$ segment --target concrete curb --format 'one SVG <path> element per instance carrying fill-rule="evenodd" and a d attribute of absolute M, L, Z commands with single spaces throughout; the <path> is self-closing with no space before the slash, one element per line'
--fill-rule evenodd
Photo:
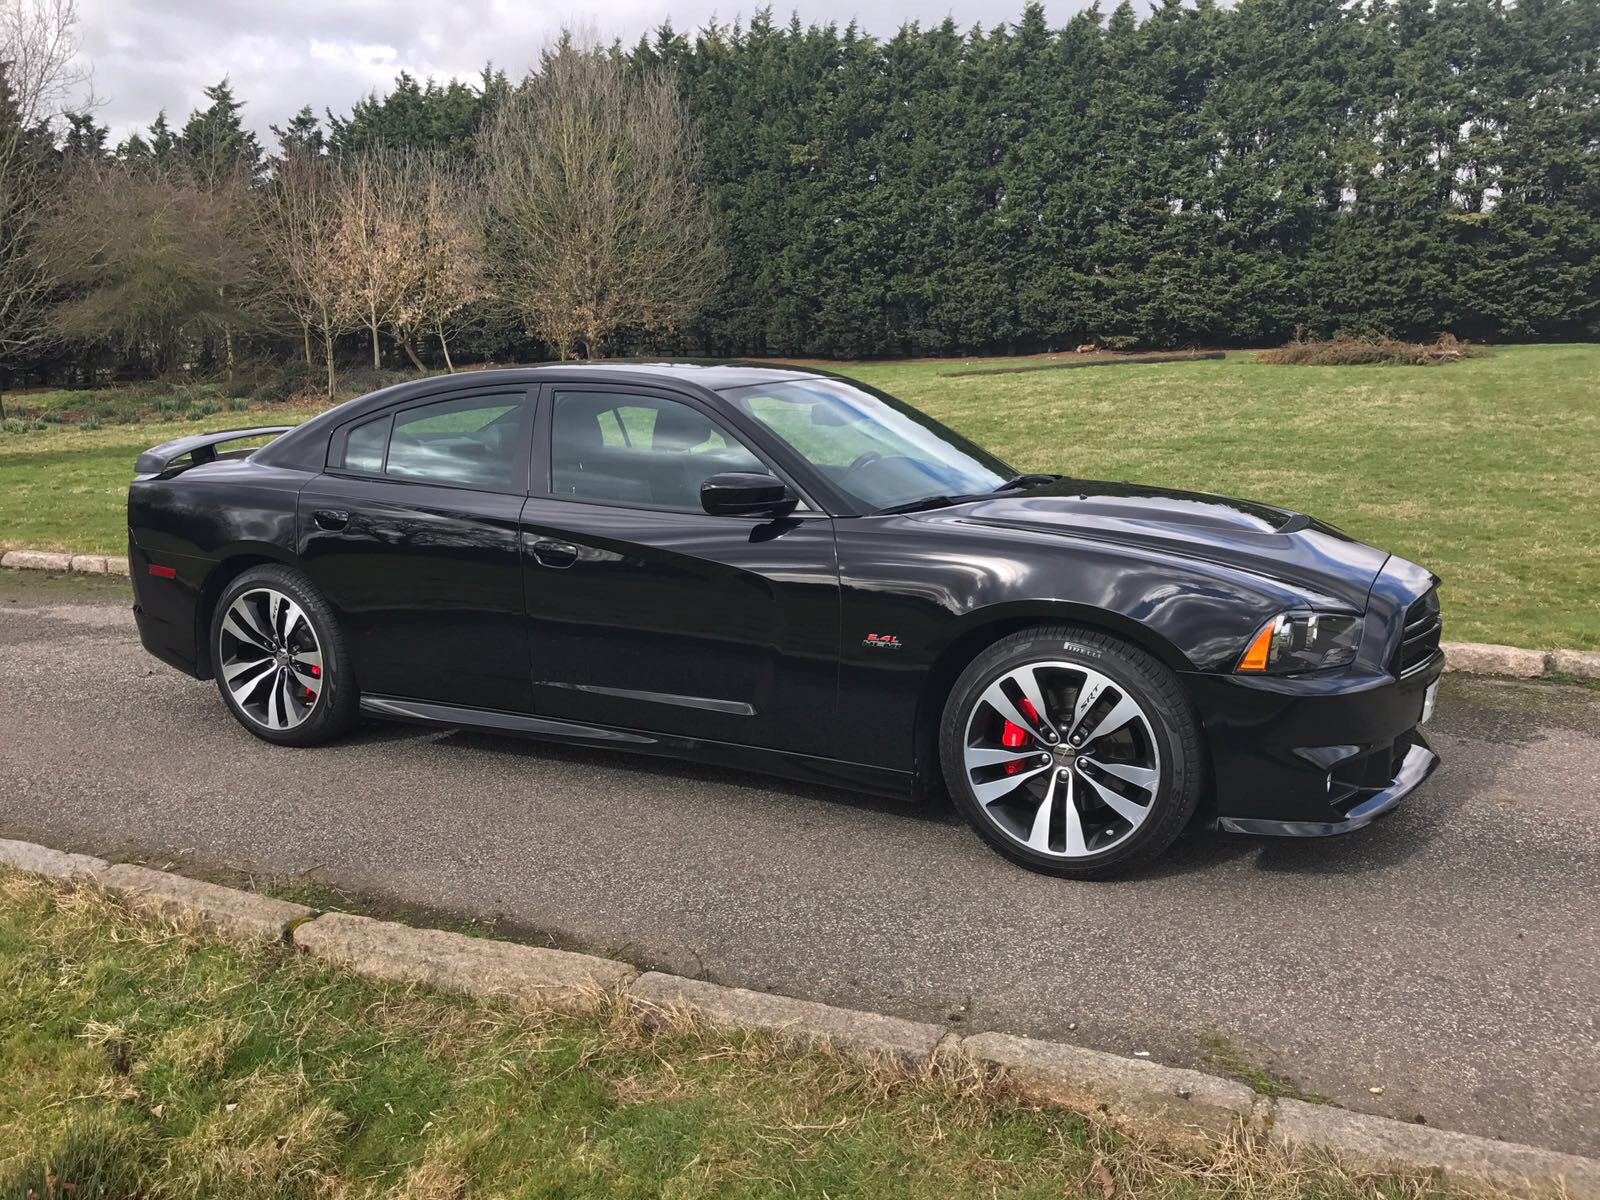
<path fill-rule="evenodd" d="M 1445 667 L 1447 672 L 1489 675 L 1516 678 L 1537 678 L 1549 673 L 1548 656 L 1545 652 L 1502 645 L 1469 643 L 1442 643 L 1446 658 Z"/>
<path fill-rule="evenodd" d="M 1164 1142 L 1193 1145 L 1217 1143 L 1243 1128 L 1258 1134 L 1264 1128 L 1271 1102 L 1241 1083 L 1195 1071 L 1168 1067 L 1073 1046 L 996 1033 L 983 1033 L 963 1038 L 959 1048 L 972 1062 L 1001 1072 L 1009 1089 L 1026 1101 L 1100 1115 L 1124 1131 L 1148 1134 L 1153 1128 Z"/>
<path fill-rule="evenodd" d="M 1330 1156 L 1344 1166 L 1378 1172 L 1434 1172 L 1464 1184 L 1486 1184 L 1495 1189 L 1564 1195 L 1572 1200 L 1589 1200 L 1600 1195 L 1600 1161 L 1517 1144 L 1503 1142 L 1287 1099 L 1278 1100 L 1268 1141 L 1289 1150 L 1305 1150 Z"/>
<path fill-rule="evenodd" d="M 224 937 L 249 941 L 283 942 L 294 923 L 314 917 L 314 910 L 304 906 L 130 864 L 116 864 L 99 873 L 98 882 L 109 891 L 119 895 L 134 908 L 171 918 L 191 920 Z"/>
<path fill-rule="evenodd" d="M 104 860 L 90 856 L 59 851 L 31 843 L 0 838 L 0 866 L 59 879 L 86 878 L 98 878 L 110 865 Z"/>
<path fill-rule="evenodd" d="M 1544 651 L 1492 644 L 1448 642 L 1442 644 L 1448 672 L 1518 678 L 1534 678 L 1548 676 L 1571 676 L 1588 680 L 1600 680 L 1600 652 L 1563 649 Z M 17 549 L 0 555 L 0 567 L 89 574 L 129 576 L 128 558 L 124 557 Z"/>
<path fill-rule="evenodd" d="M 915 1069 L 967 1064 L 995 1074 L 1003 1087 L 1025 1102 L 1061 1107 L 1109 1122 L 1135 1135 L 1188 1148 L 1208 1146 L 1242 1134 L 1296 1156 L 1322 1157 L 1355 1171 L 1431 1175 L 1459 1186 L 1556 1196 L 1566 1200 L 1600 1200 L 1600 1161 L 1287 1099 L 1272 1100 L 1231 1079 L 1056 1043 L 992 1032 L 959 1037 L 939 1026 L 636 969 L 614 960 L 417 928 L 341 913 L 318 914 L 298 905 L 128 864 L 108 866 L 100 859 L 0 838 L 0 865 L 55 878 L 92 880 L 143 909 L 194 919 L 226 935 L 290 943 L 307 953 L 369 977 L 422 983 L 470 994 L 530 1001 L 566 1010 L 591 1009 L 610 997 L 626 999 L 654 1011 L 685 1011 L 713 1025 L 761 1030 L 804 1043 L 820 1043 L 877 1057 L 888 1055 Z"/>
<path fill-rule="evenodd" d="M 564 1011 L 590 1011 L 599 1005 L 607 994 L 619 992 L 640 973 L 636 967 L 615 960 L 407 926 L 343 913 L 326 913 L 293 929 L 292 943 L 318 958 L 348 966 L 359 974 L 380 979 L 416 982 L 472 995 L 543 1004 Z"/>
<path fill-rule="evenodd" d="M 731 987 L 649 971 L 634 981 L 627 994 L 653 1008 L 690 1013 L 714 1025 L 761 1030 L 804 1043 L 820 1043 L 859 1053 L 890 1056 L 912 1066 L 928 1065 L 948 1031 L 942 1026 Z"/>
<path fill-rule="evenodd" d="M 127 577 L 130 572 L 127 557 L 18 549 L 5 552 L 0 558 L 0 567 L 17 569 L 101 575 L 114 575 Z"/>

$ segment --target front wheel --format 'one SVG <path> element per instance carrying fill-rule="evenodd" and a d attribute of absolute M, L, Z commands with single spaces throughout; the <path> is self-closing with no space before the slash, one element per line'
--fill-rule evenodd
<path fill-rule="evenodd" d="M 214 612 L 211 631 L 212 662 L 219 691 L 232 713 L 253 734 L 277 745 L 307 746 L 325 742 L 355 725 L 359 697 L 336 619 L 323 597 L 303 574 L 289 567 L 273 564 L 247 569 L 226 587 Z"/>
<path fill-rule="evenodd" d="M 1099 631 L 1059 625 L 1030 629 L 1003 638 L 978 656 L 957 681 L 948 700 L 940 729 L 941 764 L 950 795 L 976 832 L 1008 859 L 1037 871 L 1072 878 L 1104 878 L 1145 862 L 1164 851 L 1182 831 L 1199 803 L 1203 779 L 1201 741 L 1192 708 L 1172 672 L 1142 649 Z"/>

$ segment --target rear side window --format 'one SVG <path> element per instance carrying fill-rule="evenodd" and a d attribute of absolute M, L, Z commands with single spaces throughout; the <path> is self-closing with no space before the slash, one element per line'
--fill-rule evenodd
<path fill-rule="evenodd" d="M 386 415 L 364 423 L 349 431 L 346 438 L 342 466 L 349 470 L 376 473 L 382 471 L 392 418 Z"/>
<path fill-rule="evenodd" d="M 530 440 L 529 407 L 522 393 L 486 394 L 417 406 L 358 425 L 347 433 L 341 465 L 347 470 L 494 491 L 519 492 L 524 491 L 525 463 Z"/>

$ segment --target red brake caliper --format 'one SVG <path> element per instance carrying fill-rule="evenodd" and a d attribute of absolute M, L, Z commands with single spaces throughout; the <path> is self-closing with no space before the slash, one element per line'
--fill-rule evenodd
<path fill-rule="evenodd" d="M 1027 745 L 1030 736 L 1028 732 L 1013 723 L 1005 721 L 1001 742 L 1004 748 L 1019 749 Z M 1037 724 L 1039 720 L 1038 713 L 1025 697 L 1019 704 L 1019 708 L 1028 719 Z M 1004 767 L 1005 774 L 1013 775 L 1024 769 L 1025 763 L 1019 758 L 1007 762 Z"/>

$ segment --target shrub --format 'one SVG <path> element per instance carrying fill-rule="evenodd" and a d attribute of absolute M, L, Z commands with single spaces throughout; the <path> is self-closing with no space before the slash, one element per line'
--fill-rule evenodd
<path fill-rule="evenodd" d="M 338 380 L 340 391 L 360 396 L 416 378 L 415 372 L 366 367 L 362 367 L 340 373 Z"/>
<path fill-rule="evenodd" d="M 1257 357 L 1257 362 L 1285 365 L 1440 365 L 1475 356 L 1474 348 L 1445 332 L 1432 343 L 1411 343 L 1384 337 L 1339 337 L 1329 340 L 1297 340 L 1279 348 L 1262 352 Z"/>
<path fill-rule="evenodd" d="M 171 394 L 173 386 L 169 381 L 157 379 L 139 381 L 119 387 L 120 394 L 128 401 L 137 402 L 152 403 Z"/>
<path fill-rule="evenodd" d="M 1141 339 L 1136 335 L 1119 334 L 1107 336 L 1098 339 L 1101 346 L 1105 349 L 1115 351 L 1125 351 L 1137 348 Z"/>
<path fill-rule="evenodd" d="M 189 405 L 185 413 L 186 419 L 190 421 L 196 421 L 217 413 L 221 411 L 221 405 L 212 400 L 197 400 Z"/>
<path fill-rule="evenodd" d="M 256 403 L 282 403 L 304 394 L 320 391 L 324 384 L 322 374 L 308 369 L 302 361 L 292 360 L 275 368 L 262 373 L 249 393 L 249 400 Z"/>

